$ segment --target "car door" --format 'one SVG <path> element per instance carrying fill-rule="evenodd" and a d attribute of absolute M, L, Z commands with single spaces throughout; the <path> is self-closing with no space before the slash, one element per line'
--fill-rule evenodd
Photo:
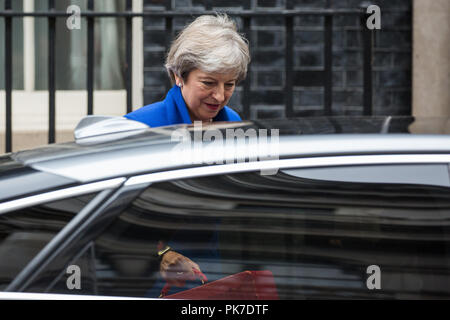
<path fill-rule="evenodd" d="M 450 187 L 439 176 L 444 172 L 448 173 L 448 164 L 416 164 L 396 162 L 394 168 L 390 159 L 385 169 L 381 163 L 374 164 L 345 162 L 345 165 L 295 166 L 292 161 L 285 167 L 281 159 L 279 171 L 273 175 L 261 175 L 259 170 L 233 171 L 233 165 L 227 172 L 203 174 L 202 168 L 183 169 L 163 179 L 155 173 L 129 179 L 122 190 L 104 206 L 86 228 L 74 238 L 76 245 L 55 268 L 62 272 L 46 286 L 46 292 L 77 293 L 79 289 L 68 288 L 69 275 L 65 271 L 69 265 L 79 266 L 82 275 L 87 273 L 91 277 L 86 294 L 157 298 L 165 282 L 159 274 L 159 262 L 156 256 L 157 244 L 163 238 L 176 251 L 182 253 L 197 263 L 210 282 L 247 271 L 269 271 L 275 284 L 277 297 L 281 299 L 336 298 L 450 298 L 449 243 Z M 193 282 L 184 287 L 171 289 L 173 293 L 199 286 L 200 282 Z M 348 170 L 357 172 L 353 180 L 348 174 Z M 419 179 L 421 170 L 426 173 L 423 180 Z M 321 172 L 308 169 L 327 170 L 325 175 Z M 81 287 L 87 288 L 82 280 Z M 304 159 L 297 159 L 299 165 Z"/>

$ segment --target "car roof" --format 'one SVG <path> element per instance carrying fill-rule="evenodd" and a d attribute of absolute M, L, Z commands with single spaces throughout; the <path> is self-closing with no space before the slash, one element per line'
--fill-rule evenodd
<path fill-rule="evenodd" d="M 192 160 L 192 152 L 195 148 L 194 142 L 188 150 L 179 147 L 181 141 L 173 138 L 175 133 L 188 132 L 192 141 L 196 141 L 195 137 L 213 129 L 220 133 L 224 139 L 223 143 L 209 144 L 208 151 L 212 162 L 230 157 L 230 147 L 227 143 L 227 129 L 241 129 L 245 132 L 266 130 L 267 136 L 272 137 L 279 134 L 275 139 L 267 139 L 270 145 L 276 145 L 278 157 L 359 154 L 394 153 L 450 153 L 450 136 L 449 119 L 418 119 L 411 117 L 376 116 L 368 117 L 349 117 L 320 117 L 213 123 L 202 126 L 200 134 L 197 126 L 184 124 L 164 127 L 128 130 L 120 135 L 114 132 L 102 134 L 91 139 L 82 139 L 72 142 L 55 144 L 10 154 L 14 160 L 31 168 L 83 182 L 142 173 L 204 165 L 204 161 L 196 162 Z M 427 128 L 433 128 L 437 131 L 424 135 L 422 131 L 413 128 L 416 123 L 425 123 Z M 214 153 L 220 158 L 214 159 Z"/>

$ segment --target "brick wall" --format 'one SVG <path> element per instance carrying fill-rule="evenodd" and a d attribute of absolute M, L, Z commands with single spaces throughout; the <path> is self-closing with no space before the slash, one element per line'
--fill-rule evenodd
<path fill-rule="evenodd" d="M 411 113 L 411 27 L 412 5 L 410 0 L 375 0 L 371 2 L 381 7 L 381 30 L 375 31 L 374 44 L 373 87 L 373 113 L 377 115 L 407 115 Z M 264 17 L 252 18 L 251 29 L 251 107 L 250 118 L 256 119 L 285 117 L 284 96 L 285 71 L 284 50 L 285 45 L 284 18 Z M 334 115 L 362 115 L 363 93 L 363 78 L 362 67 L 363 63 L 361 25 L 358 17 L 340 16 L 333 19 L 333 98 L 332 109 Z M 310 76 L 324 68 L 324 18 L 317 16 L 303 16 L 294 18 L 294 70 L 298 71 L 294 77 L 294 113 L 299 116 L 323 115 L 324 93 L 323 87 L 309 86 L 300 86 L 299 77 Z M 165 29 L 165 18 L 144 18 L 144 104 L 161 100 L 164 96 L 169 82 L 163 66 L 166 44 L 171 37 Z M 212 0 L 212 6 L 216 11 L 246 7 L 261 10 L 286 9 L 286 0 L 264 0 L 224 1 Z M 293 8 L 325 8 L 329 1 L 332 8 L 359 8 L 362 0 L 292 0 Z M 174 10 L 205 9 L 204 0 L 172 0 L 170 4 Z M 144 0 L 144 10 L 164 10 L 168 0 Z M 238 87 L 229 104 L 238 112 L 242 112 L 242 88 Z M 173 24 L 176 33 L 193 18 L 175 18 Z M 242 20 L 235 18 L 242 33 Z M 304 78 L 300 84 L 304 85 Z"/>

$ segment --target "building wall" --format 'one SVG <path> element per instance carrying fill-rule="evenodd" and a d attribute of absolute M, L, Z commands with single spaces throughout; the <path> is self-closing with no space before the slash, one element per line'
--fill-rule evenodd
<path fill-rule="evenodd" d="M 443 116 L 450 117 L 450 45 L 449 41 L 450 37 L 450 1 L 446 0 L 436 0 L 432 1 L 424 0 L 414 0 L 414 20 L 415 26 L 414 33 L 414 79 L 413 83 L 414 93 L 413 114 L 419 116 L 432 116 L 439 117 Z"/>
<path fill-rule="evenodd" d="M 412 114 L 418 118 L 411 130 L 413 131 L 434 133 L 439 132 L 450 133 L 450 41 L 450 1 L 446 0 L 437 0 L 433 1 L 421 0 L 414 0 L 414 16 L 413 21 L 414 25 L 413 38 L 414 47 L 413 50 L 413 110 Z M 433 117 L 434 126 L 430 126 L 428 120 L 422 117 Z"/>
<path fill-rule="evenodd" d="M 377 115 L 411 115 L 412 26 L 412 0 L 377 0 L 371 2 L 381 7 L 381 30 L 375 31 L 374 39 L 373 82 L 373 113 Z M 252 55 L 251 72 L 251 119 L 285 118 L 285 103 L 284 86 L 285 80 L 284 53 L 285 41 L 284 22 L 282 18 L 259 17 L 252 20 L 251 29 L 251 51 Z M 361 24 L 358 17 L 341 16 L 333 20 L 333 99 L 332 109 L 334 115 L 361 115 L 363 107 L 363 66 Z M 164 97 L 168 80 L 163 66 L 167 37 L 164 19 L 145 18 L 144 23 L 144 105 L 160 100 Z M 316 71 L 324 69 L 324 18 L 315 16 L 294 18 L 294 69 L 301 71 Z M 296 85 L 294 77 L 294 111 L 297 116 L 323 115 L 324 94 L 323 87 L 305 86 Z M 256 10 L 264 10 L 285 9 L 287 0 L 270 0 L 218 1 L 211 1 L 214 10 L 221 10 L 241 8 L 248 6 Z M 359 8 L 362 1 L 356 0 L 292 0 L 293 8 L 325 8 L 329 1 L 332 8 Z M 204 9 L 204 0 L 172 0 L 171 5 L 174 10 Z M 144 10 L 163 10 L 167 1 L 161 0 L 144 0 Z M 241 88 L 238 88 L 230 103 L 238 112 L 242 111 Z M 176 32 L 193 19 L 174 18 L 174 24 Z M 238 25 L 242 27 L 241 19 L 237 18 Z"/>

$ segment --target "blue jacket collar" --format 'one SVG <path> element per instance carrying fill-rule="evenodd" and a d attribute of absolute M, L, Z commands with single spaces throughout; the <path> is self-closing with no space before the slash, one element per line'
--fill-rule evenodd
<path fill-rule="evenodd" d="M 189 114 L 187 107 L 181 93 L 181 89 L 178 86 L 174 85 L 169 91 L 166 96 L 165 100 L 167 116 L 169 123 L 183 123 L 190 124 L 192 123 Z"/>
<path fill-rule="evenodd" d="M 174 85 L 169 91 L 166 96 L 165 100 L 167 116 L 169 123 L 179 123 L 192 124 L 192 122 L 186 104 L 182 95 L 181 90 L 178 86 Z M 223 107 L 219 112 L 213 120 L 214 121 L 229 121 L 226 111 L 227 107 Z"/>

